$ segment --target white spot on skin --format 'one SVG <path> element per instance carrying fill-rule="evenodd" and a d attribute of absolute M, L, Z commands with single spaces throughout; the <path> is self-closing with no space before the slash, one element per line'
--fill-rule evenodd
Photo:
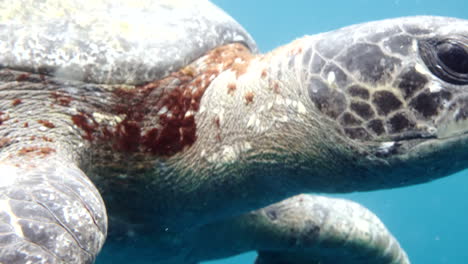
<path fill-rule="evenodd" d="M 386 61 L 385 58 L 382 58 L 380 61 L 380 65 L 383 67 L 387 66 L 386 65 Z"/>
<path fill-rule="evenodd" d="M 19 171 L 18 168 L 15 167 L 10 165 L 0 164 L 0 170 L 2 173 L 0 177 L 0 187 L 5 187 L 13 185 L 16 181 L 19 175 Z"/>
<path fill-rule="evenodd" d="M 248 128 L 252 128 L 254 126 L 257 119 L 256 115 L 254 114 L 252 115 L 251 115 L 248 121 L 247 126 Z"/>
<path fill-rule="evenodd" d="M 100 113 L 94 112 L 92 115 L 95 121 L 99 123 L 101 123 L 104 121 L 106 121 L 112 124 L 118 123 L 122 121 L 122 118 L 118 117 L 120 116 L 115 116 L 105 115 Z"/>
<path fill-rule="evenodd" d="M 190 110 L 186 112 L 184 116 L 186 118 L 192 116 L 193 116 L 193 111 L 190 111 Z"/>
<path fill-rule="evenodd" d="M 292 101 L 292 105 L 293 107 L 297 107 L 298 102 L 296 101 Z"/>
<path fill-rule="evenodd" d="M 15 234 L 19 236 L 20 237 L 24 237 L 21 226 L 18 223 L 18 219 L 14 213 L 13 212 L 9 202 L 6 200 L 0 200 L 0 210 L 6 213 L 10 216 L 10 224 L 11 226 L 14 230 Z"/>
<path fill-rule="evenodd" d="M 219 122 L 221 124 L 223 123 L 224 113 L 224 109 L 221 109 L 218 114 Z"/>
<path fill-rule="evenodd" d="M 255 124 L 255 125 L 258 129 L 260 126 L 260 119 L 256 119 Z"/>
<path fill-rule="evenodd" d="M 241 58 L 237 58 L 233 61 L 236 63 L 243 63 L 244 62 Z"/>
<path fill-rule="evenodd" d="M 282 98 L 278 97 L 278 99 L 277 97 L 275 103 L 278 105 L 283 105 L 284 104 L 284 100 Z"/>
<path fill-rule="evenodd" d="M 285 115 L 280 118 L 278 118 L 278 121 L 283 122 L 285 123 L 289 121 L 289 120 L 288 116 Z"/>
<path fill-rule="evenodd" d="M 413 52 L 417 52 L 418 50 L 418 45 L 416 39 L 413 39 L 412 44 L 412 48 Z"/>
<path fill-rule="evenodd" d="M 201 106 L 199 112 L 200 113 L 204 113 L 206 109 L 205 106 Z"/>
<path fill-rule="evenodd" d="M 416 71 L 424 75 L 425 74 L 427 74 L 427 71 L 425 67 L 419 64 L 416 64 L 414 68 L 415 68 Z"/>
<path fill-rule="evenodd" d="M 329 72 L 327 76 L 327 80 L 329 84 L 333 84 L 335 82 L 336 78 L 335 74 L 332 70 L 331 72 Z"/>
<path fill-rule="evenodd" d="M 269 104 L 268 102 L 267 109 L 270 110 L 271 110 L 273 106 L 273 104 L 271 101 Z"/>
<path fill-rule="evenodd" d="M 158 111 L 158 115 L 161 115 L 167 113 L 168 109 L 166 106 L 164 106 Z"/>
<path fill-rule="evenodd" d="M 391 149 L 395 144 L 395 142 L 391 141 L 393 142 L 385 142 L 381 143 L 381 145 L 379 147 L 379 151 L 384 154 L 389 153 Z"/>
<path fill-rule="evenodd" d="M 435 82 L 431 82 L 429 86 L 429 91 L 432 93 L 436 93 L 441 91 L 442 89 L 442 87 L 440 83 Z"/>
<path fill-rule="evenodd" d="M 242 150 L 247 151 L 248 151 L 252 149 L 252 147 L 250 143 L 248 142 L 244 142 L 244 149 Z"/>
<path fill-rule="evenodd" d="M 213 154 L 209 157 L 208 157 L 207 161 L 212 163 L 216 161 L 218 157 L 219 156 L 215 153 Z"/>
<path fill-rule="evenodd" d="M 127 174 L 120 174 L 119 173 L 118 178 L 122 179 L 126 179 L 128 177 Z"/>
<path fill-rule="evenodd" d="M 430 135 L 436 135 L 437 133 L 437 128 L 435 127 L 428 127 L 427 130 Z"/>
<path fill-rule="evenodd" d="M 222 158 L 224 162 L 231 162 L 237 159 L 237 154 L 233 147 L 229 146 L 225 146 L 222 152 Z"/>
<path fill-rule="evenodd" d="M 298 112 L 301 114 L 306 114 L 307 112 L 306 107 L 300 102 L 298 102 L 297 107 Z"/>
<path fill-rule="evenodd" d="M 260 113 L 264 111 L 264 105 L 263 105 L 259 108 L 258 113 Z"/>

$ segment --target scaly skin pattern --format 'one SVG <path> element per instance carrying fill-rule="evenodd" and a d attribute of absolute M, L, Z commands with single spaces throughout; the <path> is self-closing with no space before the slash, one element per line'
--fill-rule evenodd
<path fill-rule="evenodd" d="M 138 79 L 119 77 L 103 80 L 101 75 L 72 75 L 49 69 L 62 69 L 63 65 L 48 65 L 49 71 L 7 58 L 0 72 L 0 106 L 1 234 L 0 263 L 92 263 L 104 242 L 109 221 L 109 246 L 102 254 L 116 254 L 121 263 L 134 262 L 135 255 L 144 263 L 196 263 L 205 259 L 223 257 L 249 250 L 259 250 L 258 263 L 410 263 L 406 255 L 378 219 L 364 208 L 351 202 L 314 196 L 294 196 L 304 192 L 343 192 L 389 188 L 425 182 L 465 168 L 467 159 L 465 127 L 467 72 L 466 60 L 467 48 L 468 22 L 449 18 L 413 17 L 363 24 L 304 38 L 264 55 L 256 55 L 233 38 L 223 46 L 215 45 L 202 56 L 186 66 L 159 78 L 138 83 Z M 221 239 L 217 231 L 233 240 Z M 211 252 L 219 248 L 219 256 Z"/>

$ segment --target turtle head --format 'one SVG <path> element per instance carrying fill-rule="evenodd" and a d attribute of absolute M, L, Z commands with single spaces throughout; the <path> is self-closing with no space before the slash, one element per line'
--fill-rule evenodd
<path fill-rule="evenodd" d="M 468 21 L 454 18 L 436 17 L 408 17 L 361 24 L 310 37 L 312 48 L 304 52 L 303 60 L 308 70 L 304 78 L 304 83 L 314 109 L 331 122 L 343 139 L 362 151 L 364 171 L 378 171 L 386 180 L 385 187 L 399 186 L 418 183 L 445 176 L 468 167 Z"/>

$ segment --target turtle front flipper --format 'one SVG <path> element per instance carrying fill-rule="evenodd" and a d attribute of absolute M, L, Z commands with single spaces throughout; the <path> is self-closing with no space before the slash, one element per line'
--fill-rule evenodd
<path fill-rule="evenodd" d="M 21 164 L 12 159 L 0 161 L 0 263 L 18 264 L 23 263 L 45 263 L 52 264 L 63 263 L 76 264 L 93 263 L 105 240 L 107 228 L 107 220 L 104 204 L 93 184 L 89 181 L 83 172 L 75 166 L 53 159 L 43 159 Z"/>
<path fill-rule="evenodd" d="M 45 76 L 1 68 L 0 73 L 0 263 L 17 264 L 25 263 L 44 264 L 55 264 L 59 263 L 76 264 L 93 263 L 104 242 L 107 231 L 107 217 L 104 203 L 98 191 L 82 170 L 85 166 L 85 157 L 89 157 L 84 150 L 85 145 L 79 130 L 72 125 L 71 112 L 75 103 L 83 107 L 79 102 L 72 102 L 72 96 L 64 93 L 68 90 L 81 91 L 70 83 L 60 83 Z"/>
<path fill-rule="evenodd" d="M 202 228 L 200 233 L 210 245 L 211 258 L 223 257 L 251 250 L 257 250 L 259 254 L 255 264 L 317 264 L 343 263 L 350 264 L 358 263 L 399 264 L 405 264 L 410 263 L 406 254 L 397 241 L 389 232 L 380 220 L 369 210 L 358 204 L 347 200 L 330 198 L 312 195 L 299 195 L 267 207 L 235 218 L 222 223 L 209 225 Z M 219 245 L 226 244 L 222 241 L 231 241 L 232 244 L 220 250 Z"/>

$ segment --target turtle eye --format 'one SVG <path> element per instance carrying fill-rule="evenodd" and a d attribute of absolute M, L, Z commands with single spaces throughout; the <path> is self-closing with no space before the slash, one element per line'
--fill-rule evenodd
<path fill-rule="evenodd" d="M 440 60 L 444 65 L 452 70 L 457 73 L 468 74 L 468 47 L 462 44 L 450 42 L 446 41 L 436 46 L 436 51 L 438 56 Z"/>
<path fill-rule="evenodd" d="M 444 81 L 455 84 L 463 85 L 468 84 L 468 45 L 467 40 L 449 39 L 445 39 L 443 40 L 426 40 L 421 42 L 419 46 L 421 57 L 431 72 Z"/>

